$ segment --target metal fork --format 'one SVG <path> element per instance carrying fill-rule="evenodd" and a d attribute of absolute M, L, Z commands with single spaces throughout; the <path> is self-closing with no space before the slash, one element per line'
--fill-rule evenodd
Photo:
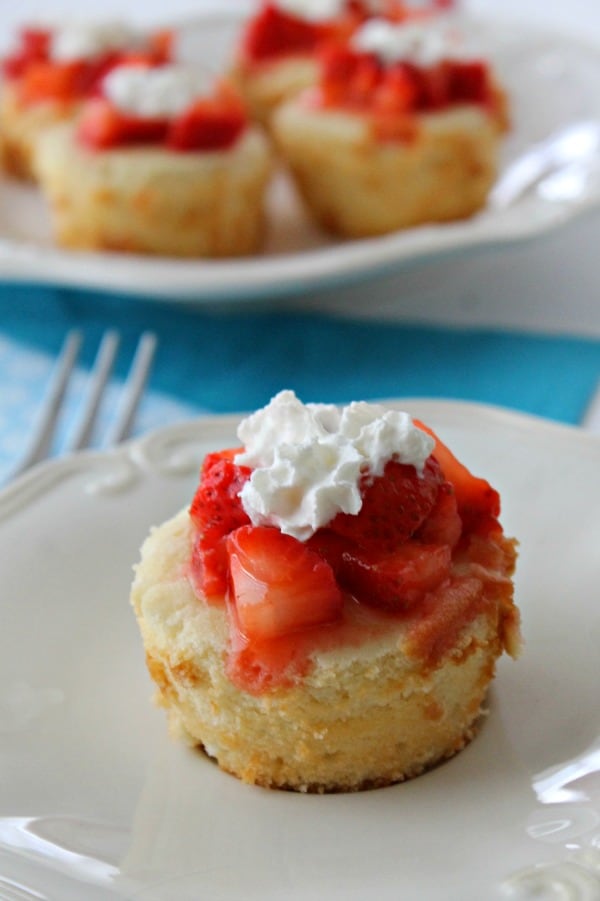
<path fill-rule="evenodd" d="M 80 331 L 70 331 L 65 338 L 40 415 L 31 437 L 29 446 L 18 464 L 9 475 L 11 479 L 49 456 L 65 396 L 74 371 L 82 339 Z M 115 331 L 108 331 L 104 335 L 99 346 L 85 397 L 81 406 L 73 433 L 64 451 L 72 452 L 89 447 L 102 399 L 112 371 L 120 340 L 119 334 Z M 157 343 L 155 334 L 147 332 L 140 337 L 112 424 L 104 438 L 104 445 L 108 447 L 118 444 L 128 436 L 149 375 Z"/>

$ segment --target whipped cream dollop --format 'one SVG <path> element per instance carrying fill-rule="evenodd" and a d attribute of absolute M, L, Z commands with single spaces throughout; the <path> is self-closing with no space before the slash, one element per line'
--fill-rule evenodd
<path fill-rule="evenodd" d="M 122 113 L 138 117 L 153 118 L 169 118 L 179 115 L 197 99 L 208 92 L 211 86 L 210 79 L 206 73 L 178 65 L 168 65 L 157 67 L 150 67 L 142 65 L 121 65 L 111 70 L 102 82 L 103 95 Z"/>
<path fill-rule="evenodd" d="M 362 506 L 360 484 L 365 472 L 374 477 L 380 476 L 390 458 L 414 466 L 420 474 L 434 446 L 433 439 L 414 425 L 408 413 L 365 402 L 356 402 L 340 409 L 333 405 L 302 403 L 292 391 L 282 391 L 265 407 L 242 421 L 238 429 L 238 436 L 245 450 L 235 457 L 236 463 L 254 468 L 252 474 L 240 493 L 242 504 L 253 525 L 274 525 L 283 532 L 304 541 L 340 513 L 357 514 Z"/>
<path fill-rule="evenodd" d="M 73 19 L 54 26 L 51 31 L 50 57 L 57 62 L 68 62 L 83 59 L 92 59 L 109 52 L 136 48 L 144 44 L 144 35 L 126 23 L 119 21 L 82 21 Z"/>
<path fill-rule="evenodd" d="M 402 61 L 421 66 L 430 66 L 444 59 L 464 59 L 474 54 L 466 45 L 463 38 L 448 20 L 444 19 L 415 22 L 393 23 L 381 18 L 373 18 L 364 23 L 351 38 L 351 46 L 359 52 L 375 54 L 385 66 Z"/>

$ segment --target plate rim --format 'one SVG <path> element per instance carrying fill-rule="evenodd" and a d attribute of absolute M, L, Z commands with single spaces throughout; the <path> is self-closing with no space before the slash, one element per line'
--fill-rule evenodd
<path fill-rule="evenodd" d="M 41 462 L 0 489 L 0 526 L 12 517 L 24 511 L 41 496 L 55 489 L 71 477 L 92 477 L 88 493 L 121 493 L 136 482 L 139 477 L 153 473 L 169 478 L 188 475 L 197 468 L 198 460 L 185 454 L 185 447 L 209 440 L 211 431 L 217 435 L 229 429 L 234 435 L 237 424 L 249 411 L 222 413 L 196 416 L 151 430 L 113 448 L 79 451 Z M 503 406 L 470 401 L 413 396 L 376 399 L 370 402 L 408 411 L 413 416 L 434 417 L 451 425 L 460 425 L 472 417 L 502 424 L 515 430 L 543 432 L 557 440 L 588 446 L 600 454 L 600 435 L 572 425 Z"/>
<path fill-rule="evenodd" d="M 600 207 L 600 186 L 573 199 L 549 202 L 537 199 L 538 206 L 546 215 L 531 217 L 524 216 L 509 225 L 491 215 L 479 229 L 480 215 L 456 222 L 424 225 L 373 238 L 340 241 L 331 245 L 296 252 L 288 251 L 268 257 L 261 255 L 223 260 L 198 259 L 190 260 L 99 251 L 74 251 L 51 244 L 37 244 L 32 240 L 0 236 L 0 279 L 16 284 L 79 288 L 83 290 L 125 294 L 157 302 L 170 299 L 192 305 L 230 300 L 234 302 L 299 295 L 310 289 L 326 289 L 401 270 L 405 266 L 487 248 L 508 247 L 539 238 Z M 492 29 L 500 27 L 506 34 L 516 25 L 520 37 L 526 34 L 584 52 L 596 61 L 600 73 L 600 46 L 577 35 L 561 33 L 557 27 L 536 25 L 513 16 L 498 17 L 467 12 L 462 17 L 490 34 Z M 244 18 L 242 11 L 212 11 L 196 16 L 178 17 L 175 28 L 201 22 L 230 27 Z M 138 270 L 132 280 L 132 268 Z"/>
<path fill-rule="evenodd" d="M 557 450 L 564 457 L 566 451 L 570 452 L 572 444 L 593 448 L 594 459 L 600 460 L 600 441 L 598 436 L 576 427 L 504 407 L 469 401 L 407 397 L 384 399 L 380 402 L 393 406 L 418 408 L 423 417 L 434 414 L 442 421 L 472 433 L 475 429 L 480 430 L 487 423 L 493 423 L 497 429 L 503 426 L 533 435 L 537 439 L 541 435 L 551 437 Z M 193 418 L 152 430 L 114 450 L 92 451 L 82 451 L 67 457 L 45 463 L 23 476 L 11 486 L 20 494 L 29 481 L 35 482 L 40 475 L 49 474 L 53 476 L 51 485 L 65 485 L 62 478 L 54 479 L 54 475 L 77 474 L 86 477 L 90 470 L 95 471 L 99 462 L 123 458 L 154 472 L 153 464 L 156 460 L 154 442 L 159 442 L 159 449 L 167 447 L 176 448 L 190 436 L 204 442 L 206 433 L 215 432 L 215 436 L 222 434 L 223 430 L 233 429 L 242 414 L 228 413 Z M 546 886 L 554 885 L 552 879 L 560 878 L 561 867 L 568 866 L 568 860 L 552 863 L 552 854 L 548 863 L 543 845 L 527 846 L 523 852 L 523 842 L 519 839 L 518 852 L 507 858 L 505 871 L 501 878 L 513 881 L 513 887 L 518 888 L 521 879 L 527 888 L 527 879 L 534 876 Z M 10 858 L 16 875 L 26 887 L 28 875 L 35 876 L 35 858 L 14 857 Z M 123 897 L 153 897 L 152 891 L 153 885 L 149 883 L 149 890 L 141 883 L 130 888 L 125 882 L 122 893 L 109 891 L 106 896 Z M 459 869 L 460 882 L 459 893 L 450 894 L 452 898 L 466 898 L 473 899 L 482 895 L 475 896 L 470 887 L 469 872 L 463 865 Z M 197 891 L 198 871 L 189 871 L 182 867 L 179 872 L 166 876 L 163 883 L 168 892 L 170 879 L 175 890 L 178 878 L 184 881 L 189 877 Z M 55 889 L 54 897 L 74 897 L 68 890 L 63 895 L 58 881 L 49 887 Z M 127 814 L 126 826 L 134 832 L 135 810 L 131 815 Z M 277 887 L 265 893 L 268 898 L 278 898 L 281 890 Z M 505 885 L 490 880 L 486 885 L 490 892 Z M 377 887 L 361 881 L 357 889 L 366 891 Z M 130 874 L 120 860 L 119 873 L 127 878 Z M 0 495 L 0 515 L 7 496 L 6 489 Z M 156 734 L 167 737 L 165 727 L 156 725 Z M 320 894 L 309 889 L 303 897 L 318 898 Z M 240 897 L 233 891 L 223 891 L 223 897 L 231 898 Z M 418 895 L 424 898 L 441 897 L 436 890 L 435 895 L 428 892 Z M 68 500 L 70 506 L 78 502 L 77 496 L 70 493 Z M 517 773 L 521 769 L 509 761 L 511 773 Z M 43 819 L 46 814 L 42 804 L 42 809 L 34 815 Z M 479 885 L 486 876 L 479 870 L 477 876 Z M 99 819 L 94 819 L 90 813 L 89 823 L 102 823 Z M 357 796 L 345 795 L 352 805 Z M 514 783 L 510 783 L 511 797 L 515 797 Z M 526 809 L 537 810 L 536 803 L 532 802 Z M 237 783 L 231 782 L 233 793 L 238 791 Z M 60 811 L 51 810 L 47 814 L 60 816 Z M 384 893 L 386 898 L 392 898 L 392 889 Z M 274 793 L 275 805 L 278 810 L 278 793 Z M 406 884 L 406 889 L 415 888 L 412 881 Z M 309 796 L 309 803 L 320 796 Z M 514 843 L 514 836 L 511 830 L 511 848 Z M 459 788 L 459 782 L 453 782 L 454 789 Z M 561 845 L 557 845 L 558 853 L 563 853 Z M 399 890 L 405 888 L 400 879 Z M 0 875 L 0 894 L 3 879 Z M 159 751 L 164 746 L 162 737 Z M 143 802 L 141 794 L 137 804 Z M 120 819 L 116 825 L 124 825 Z M 164 471 L 158 467 L 159 475 Z M 158 456 L 159 462 L 165 458 Z M 135 880 L 135 868 L 132 875 Z M 328 796 L 334 798 L 345 796 Z"/>

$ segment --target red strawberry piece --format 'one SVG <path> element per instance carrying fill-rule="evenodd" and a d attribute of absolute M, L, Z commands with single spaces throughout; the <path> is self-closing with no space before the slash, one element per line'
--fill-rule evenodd
<path fill-rule="evenodd" d="M 452 453 L 431 429 L 422 423 L 415 421 L 417 426 L 432 436 L 436 442 L 433 454 L 441 466 L 445 479 L 451 483 L 455 492 L 458 511 L 463 523 L 464 532 L 479 531 L 486 533 L 498 530 L 497 518 L 500 512 L 500 496 L 487 480 L 474 476 Z"/>
<path fill-rule="evenodd" d="M 202 537 L 210 542 L 222 537 L 242 525 L 249 523 L 249 519 L 243 508 L 239 494 L 251 473 L 248 467 L 236 465 L 233 458 L 241 449 L 229 449 L 207 455 L 202 468 L 200 482 L 190 508 L 190 514 Z"/>
<path fill-rule="evenodd" d="M 226 538 L 232 594 L 240 630 L 250 640 L 262 641 L 280 637 L 313 626 L 335 621 L 342 614 L 343 598 L 330 565 L 302 542 L 273 528 L 257 526 L 242 526 Z"/>
<path fill-rule="evenodd" d="M 242 449 L 236 448 L 208 454 L 202 468 L 200 482 L 190 508 L 190 515 L 198 531 L 198 536 L 192 556 L 192 566 L 196 579 L 208 597 L 223 596 L 227 589 L 227 571 L 228 561 L 223 539 L 227 534 L 250 521 L 242 506 L 239 493 L 251 473 L 250 468 L 234 464 L 234 457 Z"/>
<path fill-rule="evenodd" d="M 463 525 L 458 511 L 456 497 L 452 485 L 448 482 L 444 482 L 440 487 L 435 505 L 426 519 L 414 536 L 419 540 L 428 544 L 446 544 L 453 548 L 458 542 L 461 536 Z"/>
<path fill-rule="evenodd" d="M 425 545 L 415 542 L 407 542 L 391 552 L 385 553 L 362 549 L 344 552 L 339 580 L 341 585 L 363 603 L 392 611 L 405 611 L 411 608 L 442 583 L 449 576 L 451 561 L 451 548 L 446 545 Z"/>
<path fill-rule="evenodd" d="M 373 546 L 390 550 L 405 542 L 422 524 L 434 506 L 442 479 L 440 465 L 431 456 L 426 462 L 422 476 L 418 474 L 415 467 L 391 460 L 387 463 L 382 476 L 371 479 L 366 477 L 362 489 L 362 507 L 357 515 L 339 514 L 330 522 L 328 528 L 361 546 Z"/>
<path fill-rule="evenodd" d="M 180 151 L 198 151 L 223 150 L 232 146 L 247 126 L 247 117 L 242 104 L 232 99 L 208 98 L 199 100 L 173 121 L 168 129 L 167 144 L 170 149 Z"/>
<path fill-rule="evenodd" d="M 257 61 L 271 59 L 286 54 L 311 52 L 316 47 L 319 37 L 318 27 L 279 8 L 274 4 L 269 3 L 259 14 L 252 19 L 246 30 L 243 41 L 243 50 L 249 59 Z"/>
<path fill-rule="evenodd" d="M 78 137 L 83 144 L 93 149 L 101 150 L 117 146 L 152 143 L 158 143 L 164 140 L 167 132 L 167 121 L 163 119 L 153 119 L 124 116 L 105 99 L 100 98 L 89 101 L 80 119 L 78 127 Z"/>

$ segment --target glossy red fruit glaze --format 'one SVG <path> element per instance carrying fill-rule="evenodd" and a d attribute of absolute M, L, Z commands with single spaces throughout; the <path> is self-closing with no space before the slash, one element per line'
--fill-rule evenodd
<path fill-rule="evenodd" d="M 390 460 L 386 465 L 382 476 L 374 478 L 366 477 L 361 488 L 362 506 L 358 515 L 339 514 L 327 525 L 330 530 L 361 546 L 383 549 L 393 549 L 407 540 L 422 524 L 434 506 L 443 477 L 439 463 L 431 457 L 426 462 L 421 476 L 413 466 Z"/>
<path fill-rule="evenodd" d="M 405 645 L 408 654 L 433 665 L 441 658 L 446 651 L 455 645 L 459 635 L 466 624 L 474 619 L 490 603 L 489 596 L 482 591 L 483 583 L 482 579 L 471 577 L 457 577 L 442 585 L 435 591 L 429 593 L 419 605 L 415 606 L 413 614 L 406 619 L 405 623 L 407 631 Z"/>
<path fill-rule="evenodd" d="M 302 542 L 273 528 L 256 526 L 243 526 L 228 535 L 226 542 L 231 584 L 230 591 L 241 632 L 252 641 L 262 641 L 276 638 L 313 626 L 332 622 L 340 617 L 343 604 L 343 598 L 331 568 L 324 560 Z"/>
<path fill-rule="evenodd" d="M 168 30 L 159 31 L 149 35 L 141 48 L 131 52 L 110 50 L 92 58 L 82 58 L 64 62 L 51 59 L 52 31 L 45 29 L 22 29 L 17 49 L 2 61 L 2 70 L 5 77 L 17 82 L 19 99 L 24 105 L 46 102 L 69 103 L 98 95 L 102 79 L 114 66 L 132 63 L 154 66 L 168 62 L 172 56 L 173 34 Z"/>

